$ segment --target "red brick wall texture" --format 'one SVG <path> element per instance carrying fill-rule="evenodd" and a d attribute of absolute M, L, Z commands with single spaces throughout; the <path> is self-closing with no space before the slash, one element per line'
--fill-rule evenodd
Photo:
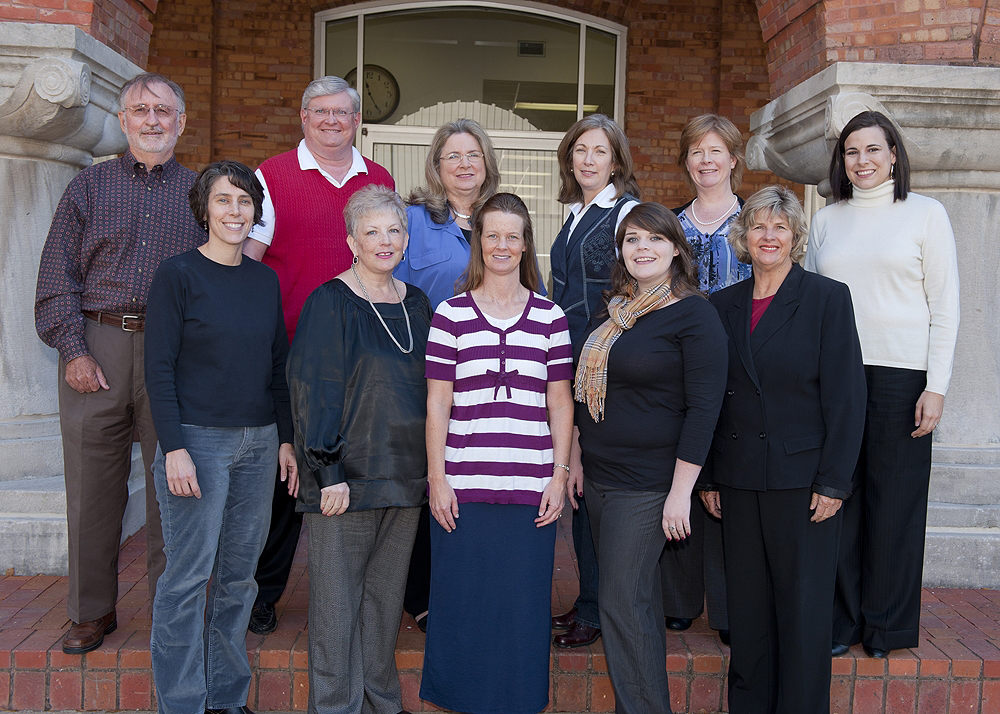
<path fill-rule="evenodd" d="M 548 0 L 549 4 L 613 20 L 628 27 L 626 126 L 646 197 L 673 205 L 691 193 L 675 161 L 679 132 L 688 118 L 710 110 L 729 116 L 747 133 L 750 113 L 835 61 L 855 61 L 974 65 L 1000 65 L 1000 0 Z M 300 137 L 298 101 L 313 72 L 313 14 L 318 10 L 353 4 L 348 0 L 324 3 L 248 0 L 15 0 L 0 0 L 0 20 L 75 24 L 141 65 L 168 75 L 180 82 L 188 93 L 188 128 L 179 148 L 180 160 L 196 169 L 217 158 L 235 158 L 252 165 L 295 144 Z M 744 196 L 774 178 L 767 174 L 747 174 L 741 192 Z"/>

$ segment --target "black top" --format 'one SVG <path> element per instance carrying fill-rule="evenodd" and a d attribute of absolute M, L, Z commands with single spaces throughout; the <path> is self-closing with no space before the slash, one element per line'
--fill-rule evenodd
<path fill-rule="evenodd" d="M 278 277 L 270 267 L 246 258 L 237 267 L 218 264 L 196 249 L 162 261 L 152 281 L 147 306 L 144 347 L 146 386 L 157 436 L 164 454 L 184 447 L 181 423 L 213 427 L 263 426 L 277 422 L 281 443 L 293 441 L 287 384 L 284 375 L 288 343 L 282 311 Z"/>
<path fill-rule="evenodd" d="M 305 302 L 288 359 L 288 376 L 296 435 L 295 446 L 300 468 L 300 487 L 296 509 L 301 512 L 318 512 L 322 488 L 347 481 L 350 488 L 349 511 L 418 506 L 427 500 L 425 432 L 426 404 L 425 353 L 432 312 L 427 295 L 409 283 L 404 301 L 413 333 L 413 351 L 404 355 L 388 334 L 369 303 L 337 278 L 318 287 Z M 403 348 L 410 346 L 403 310 L 399 304 L 377 303 L 378 312 Z"/>
<path fill-rule="evenodd" d="M 669 491 L 677 458 L 703 466 L 710 446 L 725 389 L 727 361 L 726 334 L 713 307 L 701 296 L 691 296 L 639 318 L 631 329 L 623 332 L 610 350 L 604 420 L 595 424 L 585 404 L 576 404 L 576 422 L 579 428 L 584 470 L 586 477 L 611 488 L 642 491 Z M 596 328 L 602 321 L 596 317 L 589 328 Z M 581 346 L 575 351 L 578 360 Z"/>
<path fill-rule="evenodd" d="M 752 278 L 714 293 L 710 300 L 717 309 L 729 338 L 728 383 L 709 462 L 701 482 L 757 491 L 811 487 L 812 491 L 835 498 L 849 497 L 864 430 L 867 388 L 850 293 L 847 285 L 793 266 L 751 334 L 750 328 L 753 288 Z"/>

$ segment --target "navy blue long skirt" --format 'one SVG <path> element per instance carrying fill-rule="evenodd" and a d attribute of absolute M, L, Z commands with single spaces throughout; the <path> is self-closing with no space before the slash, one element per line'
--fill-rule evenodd
<path fill-rule="evenodd" d="M 551 598 L 556 524 L 536 529 L 537 506 L 466 503 L 461 505 L 457 528 L 450 534 L 431 518 L 431 580 L 429 614 L 420 697 L 448 710 L 473 714 L 537 714 L 548 705 Z"/>

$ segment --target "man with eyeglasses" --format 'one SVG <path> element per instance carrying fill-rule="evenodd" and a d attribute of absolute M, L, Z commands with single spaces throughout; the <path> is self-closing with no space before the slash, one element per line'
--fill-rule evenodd
<path fill-rule="evenodd" d="M 256 173 L 264 187 L 263 224 L 254 227 L 244 245 L 245 254 L 270 266 L 278 273 L 289 341 L 293 339 L 299 315 L 307 297 L 317 287 L 350 267 L 353 255 L 348 246 L 343 211 L 352 194 L 372 183 L 394 189 L 393 179 L 383 167 L 363 157 L 353 145 L 360 121 L 360 96 L 345 80 L 331 75 L 312 81 L 303 92 L 300 114 L 304 137 L 295 149 L 263 161 Z M 275 485 L 269 534 L 255 574 L 259 589 L 248 628 L 257 635 L 271 633 L 277 626 L 275 606 L 286 586 L 301 527 L 302 515 L 295 512 L 295 500 L 281 483 Z"/>
<path fill-rule="evenodd" d="M 66 487 L 69 554 L 68 616 L 74 623 L 61 642 L 65 654 L 82 654 L 98 647 L 117 626 L 118 554 L 130 475 L 133 432 L 138 430 L 146 476 L 147 569 L 150 601 L 165 563 L 159 512 L 151 470 L 157 442 L 145 389 L 143 356 L 146 295 L 160 261 L 203 244 L 207 236 L 190 211 L 188 193 L 197 174 L 177 163 L 173 151 L 186 123 L 183 89 L 158 73 L 143 73 L 125 83 L 119 95 L 119 120 L 130 147 L 123 156 L 85 169 L 70 182 L 56 210 L 41 257 L 35 301 L 36 330 L 43 341 L 59 351 L 59 401 Z"/>

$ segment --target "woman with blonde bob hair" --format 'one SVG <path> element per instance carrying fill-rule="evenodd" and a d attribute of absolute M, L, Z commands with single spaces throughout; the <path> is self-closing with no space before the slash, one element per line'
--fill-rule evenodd
<path fill-rule="evenodd" d="M 578 347 L 586 337 L 589 320 L 604 308 L 603 292 L 610 287 L 611 270 L 615 260 L 615 235 L 623 219 L 638 202 L 639 188 L 633 173 L 633 164 L 627 138 L 619 125 L 603 114 L 594 114 L 577 121 L 565 134 L 557 151 L 561 183 L 558 200 L 569 207 L 567 218 L 550 251 L 553 282 L 553 300 L 566 312 L 572 343 Z M 583 474 L 574 472 L 570 480 L 570 502 L 574 509 L 572 530 L 580 577 L 579 595 L 570 611 L 553 617 L 553 628 L 566 631 L 556 635 L 552 643 L 559 647 L 580 647 L 594 642 L 601 634 L 597 594 L 599 573 L 590 532 L 589 512 L 582 488 Z"/>
<path fill-rule="evenodd" d="M 701 290 L 707 295 L 750 276 L 750 266 L 739 257 L 726 239 L 741 210 L 742 200 L 737 194 L 745 168 L 742 134 L 730 119 L 714 114 L 703 114 L 691 119 L 682 130 L 677 161 L 697 197 L 674 210 L 695 255 Z M 692 504 L 692 517 L 697 525 L 694 536 L 686 542 L 667 544 L 660 562 L 667 627 L 674 630 L 686 630 L 707 606 L 709 626 L 718 631 L 722 642 L 728 644 L 729 639 L 721 526 L 717 521 L 706 517 L 700 503 Z"/>
<path fill-rule="evenodd" d="M 709 463 L 700 482 L 702 500 L 711 514 L 722 521 L 731 641 L 728 701 L 733 714 L 830 714 L 832 616 L 843 499 L 851 495 L 851 482 L 865 421 L 865 381 L 850 292 L 845 284 L 808 272 L 798 265 L 805 241 L 804 214 L 796 196 L 786 187 L 768 186 L 751 196 L 731 229 L 729 238 L 741 259 L 752 262 L 752 277 L 710 295 L 728 336 L 728 378 Z"/>
<path fill-rule="evenodd" d="M 499 193 L 487 200 L 475 216 L 469 267 L 459 286 L 460 294 L 441 303 L 433 316 L 426 356 L 428 485 L 431 515 L 431 574 L 430 607 L 420 697 L 445 709 L 473 713 L 534 714 L 548 704 L 551 584 L 556 526 L 565 500 L 573 416 L 571 392 L 572 353 L 566 319 L 560 307 L 533 291 L 538 282 L 531 222 L 526 205 L 514 194 Z"/>
<path fill-rule="evenodd" d="M 600 573 L 598 597 L 607 663 L 619 712 L 670 713 L 666 667 L 666 642 L 657 562 L 666 543 L 689 539 L 694 527 L 690 519 L 693 488 L 709 451 L 725 385 L 727 339 L 717 314 L 698 289 L 696 266 L 679 222 L 670 210 L 656 203 L 643 203 L 631 210 L 617 233 L 619 255 L 614 267 L 606 314 L 591 321 L 591 331 L 579 354 L 576 382 L 577 417 L 584 479 Z"/>

